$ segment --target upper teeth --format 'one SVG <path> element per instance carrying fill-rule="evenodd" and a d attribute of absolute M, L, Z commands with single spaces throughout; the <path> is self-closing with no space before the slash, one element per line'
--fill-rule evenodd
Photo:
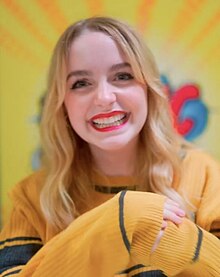
<path fill-rule="evenodd" d="M 126 114 L 119 114 L 114 116 L 103 118 L 98 118 L 94 120 L 93 121 L 94 124 L 112 124 L 122 119 L 125 115 Z"/>

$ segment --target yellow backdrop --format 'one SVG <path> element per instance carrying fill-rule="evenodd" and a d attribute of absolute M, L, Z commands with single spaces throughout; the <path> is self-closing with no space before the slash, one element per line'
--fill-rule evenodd
<path fill-rule="evenodd" d="M 161 73 L 166 75 L 173 90 L 187 83 L 193 83 L 198 84 L 202 98 L 209 111 L 209 118 L 208 123 L 201 135 L 195 140 L 197 144 L 211 153 L 216 158 L 220 159 L 220 132 L 219 128 L 220 116 L 220 95 L 219 91 L 220 85 L 220 0 L 128 0 L 124 1 L 108 0 L 31 0 L 0 0 L 0 7 L 0 52 L 0 141 L 1 223 L 7 219 L 10 205 L 7 196 L 8 192 L 15 183 L 32 171 L 32 167 L 36 165 L 36 151 L 39 147 L 38 124 L 38 115 L 40 111 L 40 100 L 45 90 L 45 83 L 48 65 L 53 47 L 61 32 L 71 23 L 76 20 L 93 15 L 104 15 L 113 16 L 124 20 L 135 26 L 142 32 L 158 63 Z M 200 116 L 199 111 L 196 116 Z"/>

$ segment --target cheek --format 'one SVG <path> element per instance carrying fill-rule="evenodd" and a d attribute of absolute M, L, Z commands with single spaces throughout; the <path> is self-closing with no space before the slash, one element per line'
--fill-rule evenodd
<path fill-rule="evenodd" d="M 76 111 L 78 105 L 77 104 L 77 99 L 75 99 L 74 95 L 72 95 L 68 93 L 67 93 L 64 99 L 64 104 L 68 113 L 68 114 L 72 114 L 75 110 Z"/>
<path fill-rule="evenodd" d="M 147 94 L 145 90 L 139 88 L 139 89 L 133 91 L 131 95 L 129 101 L 130 99 L 131 106 L 132 104 L 134 108 L 140 112 L 147 113 L 148 107 Z"/>
<path fill-rule="evenodd" d="M 78 131 L 85 127 L 86 121 L 86 105 L 83 105 L 80 100 L 76 97 L 73 97 L 73 95 L 67 95 L 64 100 L 64 104 L 66 109 L 69 120 L 73 129 L 78 133 Z"/>
<path fill-rule="evenodd" d="M 148 107 L 147 94 L 145 91 L 141 90 L 139 90 L 136 94 L 136 96 L 135 94 L 132 100 L 131 98 L 131 103 L 133 103 L 133 107 L 134 117 L 136 124 L 138 121 L 138 125 L 142 127 L 145 123 L 147 119 L 148 111 Z"/>
<path fill-rule="evenodd" d="M 77 113 L 78 115 L 77 106 L 74 104 L 76 104 L 74 100 L 68 95 L 66 95 L 64 100 L 64 104 L 67 112 L 67 114 L 71 123 L 72 124 L 75 120 Z"/>

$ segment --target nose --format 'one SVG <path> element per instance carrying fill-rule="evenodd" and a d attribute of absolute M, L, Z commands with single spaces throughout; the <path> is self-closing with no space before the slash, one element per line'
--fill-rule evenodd
<path fill-rule="evenodd" d="M 114 90 L 115 88 L 110 84 L 106 81 L 105 81 L 98 83 L 95 93 L 95 105 L 100 106 L 111 106 L 116 100 L 116 95 Z"/>

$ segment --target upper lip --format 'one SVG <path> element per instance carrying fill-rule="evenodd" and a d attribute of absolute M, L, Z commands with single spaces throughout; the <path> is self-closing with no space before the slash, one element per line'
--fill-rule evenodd
<path fill-rule="evenodd" d="M 114 111 L 107 113 L 103 113 L 97 114 L 90 119 L 91 121 L 102 118 L 107 118 L 121 114 L 126 115 L 127 113 L 123 111 Z"/>

